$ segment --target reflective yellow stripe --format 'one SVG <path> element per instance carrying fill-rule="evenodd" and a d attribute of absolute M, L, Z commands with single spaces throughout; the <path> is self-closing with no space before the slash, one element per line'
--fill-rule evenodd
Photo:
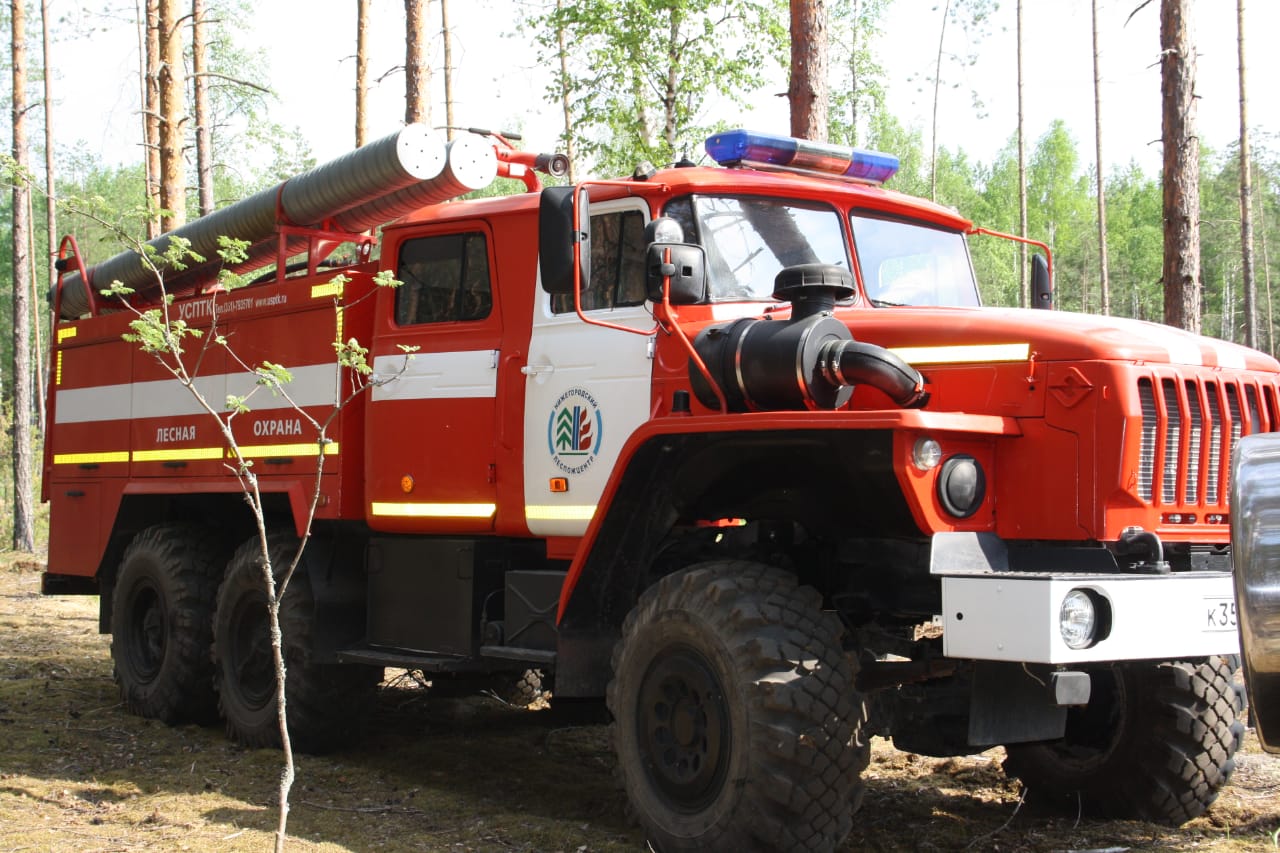
<path fill-rule="evenodd" d="M 327 284 L 315 285 L 311 288 L 311 296 L 313 299 L 320 298 L 341 296 L 343 292 L 343 286 L 336 282 L 331 282 Z"/>
<path fill-rule="evenodd" d="M 526 520 L 543 521 L 590 521 L 596 509 L 596 505 L 531 505 L 525 507 Z"/>
<path fill-rule="evenodd" d="M 156 450 L 142 450 L 133 452 L 132 456 L 133 462 L 156 462 L 186 460 L 199 460 L 222 459 L 223 449 L 219 447 L 209 447 L 207 448 L 172 448 Z"/>
<path fill-rule="evenodd" d="M 302 456 L 313 457 L 318 455 L 318 443 L 298 443 L 291 444 L 240 446 L 240 453 L 245 459 L 268 457 L 293 456 Z M 339 454 L 339 445 L 336 441 L 325 445 L 325 456 L 331 456 Z M 228 449 L 227 458 L 234 458 L 234 453 Z"/>
<path fill-rule="evenodd" d="M 1028 360 L 1030 353 L 1030 343 L 1009 343 L 1003 344 L 891 348 L 890 351 L 910 364 L 939 364 L 977 362 L 1006 362 Z"/>
<path fill-rule="evenodd" d="M 57 342 L 61 343 L 65 340 L 71 338 L 76 337 L 77 333 L 77 327 L 67 327 L 58 329 L 57 334 Z"/>
<path fill-rule="evenodd" d="M 496 505 L 491 503 L 430 503 L 408 502 L 373 502 L 371 506 L 372 515 L 384 517 L 445 518 L 472 518 L 476 519 L 491 518 L 496 510 Z"/>
<path fill-rule="evenodd" d="M 128 451 L 94 453 L 92 452 L 78 453 L 55 454 L 53 458 L 54 464 L 99 464 L 125 462 L 129 461 L 130 455 Z"/>
<path fill-rule="evenodd" d="M 60 385 L 62 380 L 62 367 L 63 353 L 59 350 L 56 354 L 55 385 Z"/>

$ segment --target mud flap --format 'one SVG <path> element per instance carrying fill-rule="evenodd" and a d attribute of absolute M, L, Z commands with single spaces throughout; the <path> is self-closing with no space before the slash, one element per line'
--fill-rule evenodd
<path fill-rule="evenodd" d="M 1238 444 L 1233 461 L 1231 507 L 1231 531 L 1235 594 L 1242 656 L 1249 698 L 1251 720 L 1265 749 L 1272 753 L 1280 753 L 1280 433 L 1262 433 L 1244 437 Z"/>

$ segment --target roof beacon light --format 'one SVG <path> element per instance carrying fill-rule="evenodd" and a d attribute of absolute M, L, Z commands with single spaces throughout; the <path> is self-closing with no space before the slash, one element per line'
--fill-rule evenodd
<path fill-rule="evenodd" d="M 719 164 L 725 166 L 747 165 L 763 168 L 839 177 L 878 186 L 893 176 L 899 168 L 899 159 L 892 155 L 856 148 L 814 142 L 807 140 L 737 129 L 716 134 L 705 141 L 706 152 Z"/>

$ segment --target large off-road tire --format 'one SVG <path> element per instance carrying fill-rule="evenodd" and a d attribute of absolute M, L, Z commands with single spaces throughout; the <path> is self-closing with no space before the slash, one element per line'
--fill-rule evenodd
<path fill-rule="evenodd" d="M 135 714 L 172 724 L 190 721 L 208 723 L 217 720 L 212 664 L 209 657 L 214 603 L 225 552 L 215 532 L 193 524 L 161 524 L 140 531 L 126 548 L 113 588 L 111 617 L 113 673 L 126 709 Z"/>
<path fill-rule="evenodd" d="M 1132 662 L 1092 671 L 1092 699 L 1087 707 L 1069 711 L 1066 736 L 1060 741 L 1007 746 L 1006 773 L 1024 781 L 1029 800 L 1095 816 L 1140 819 L 1179 825 L 1206 812 L 1234 771 L 1233 756 L 1241 744 L 1243 699 L 1234 682 L 1232 661 L 1217 657 L 1192 661 Z"/>
<path fill-rule="evenodd" d="M 861 773 L 870 758 L 864 734 L 865 704 L 853 688 L 857 662 L 841 648 L 841 625 L 835 615 L 821 610 L 821 596 L 783 571 L 757 563 L 725 561 L 697 565 L 666 577 L 645 592 L 626 620 L 612 659 L 614 675 L 606 696 L 615 721 L 611 729 L 620 777 L 635 815 L 657 850 L 757 850 L 831 851 L 848 833 L 861 798 Z"/>
<path fill-rule="evenodd" d="M 231 558 L 219 593 L 214 624 L 214 655 L 217 673 L 218 706 L 226 722 L 227 733 L 235 740 L 248 747 L 278 747 L 281 743 L 278 722 L 275 671 L 269 631 L 268 602 L 260 541 L 255 537 L 244 543 Z M 367 666 L 315 662 L 313 652 L 313 597 L 304 559 L 285 591 L 279 614 L 286 673 L 285 697 L 291 745 L 300 752 L 318 753 L 333 750 L 356 737 L 383 671 Z M 290 533 L 276 532 L 268 537 L 272 565 L 278 578 L 296 551 L 298 539 Z"/>

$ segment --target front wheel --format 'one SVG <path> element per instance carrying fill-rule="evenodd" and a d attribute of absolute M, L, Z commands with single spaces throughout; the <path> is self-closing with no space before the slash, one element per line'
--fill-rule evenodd
<path fill-rule="evenodd" d="M 1065 737 L 1058 741 L 1007 746 L 1006 773 L 1023 781 L 1032 800 L 1105 817 L 1140 819 L 1179 825 L 1206 812 L 1234 770 L 1233 756 L 1241 744 L 1243 700 L 1233 680 L 1233 662 L 1218 656 L 1195 661 L 1131 662 L 1092 671 L 1093 695 L 1087 706 L 1069 711 Z"/>
<path fill-rule="evenodd" d="M 781 570 L 754 563 L 725 561 L 701 564 L 665 577 L 645 593 L 627 618 L 613 656 L 614 677 L 606 697 L 615 720 L 611 730 L 621 779 L 637 818 L 658 850 L 831 850 L 848 834 L 861 791 L 860 774 L 870 759 L 864 735 L 865 705 L 853 688 L 857 663 L 841 650 L 841 625 L 835 615 L 822 611 L 820 595 Z"/>

